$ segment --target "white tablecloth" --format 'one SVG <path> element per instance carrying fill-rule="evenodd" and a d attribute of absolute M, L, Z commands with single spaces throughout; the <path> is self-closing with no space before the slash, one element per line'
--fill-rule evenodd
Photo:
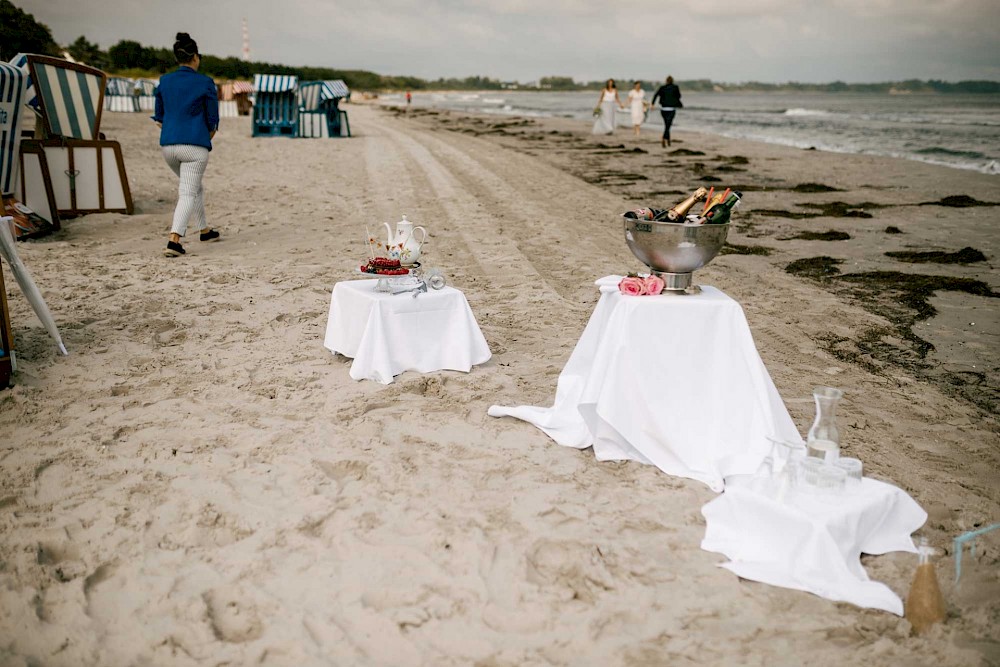
<path fill-rule="evenodd" d="M 706 286 L 699 295 L 625 296 L 617 291 L 618 275 L 596 281 L 603 293 L 587 326 L 559 378 L 553 407 L 490 407 L 490 416 L 512 416 L 532 423 L 562 445 L 583 449 L 592 446 L 598 460 L 633 460 L 655 465 L 667 473 L 702 481 L 718 492 L 723 489 L 725 476 L 754 473 L 771 448 L 765 436 L 773 434 L 792 441 L 802 441 L 757 351 L 741 306 L 718 289 Z"/>
<path fill-rule="evenodd" d="M 484 363 L 491 357 L 491 352 L 463 293 L 451 287 L 420 293 L 415 299 L 409 294 L 393 295 L 374 291 L 376 279 L 339 282 L 334 286 L 324 344 L 331 351 L 354 359 L 349 375 L 355 380 L 370 379 L 385 384 L 391 383 L 394 376 L 408 370 L 429 372 L 446 369 L 468 372 L 473 365 Z"/>
<path fill-rule="evenodd" d="M 794 491 L 782 503 L 755 491 L 751 486 L 729 485 L 725 493 L 705 505 L 702 510 L 707 522 L 706 533 L 701 546 L 704 550 L 725 554 L 731 561 L 722 565 L 743 578 L 813 593 L 825 598 L 883 610 L 902 615 L 903 605 L 899 597 L 884 584 L 870 580 L 860 562 L 860 553 L 881 554 L 893 551 L 916 551 L 910 535 L 924 524 L 928 514 L 907 494 L 895 486 L 865 478 L 860 488 L 835 496 L 816 496 Z"/>

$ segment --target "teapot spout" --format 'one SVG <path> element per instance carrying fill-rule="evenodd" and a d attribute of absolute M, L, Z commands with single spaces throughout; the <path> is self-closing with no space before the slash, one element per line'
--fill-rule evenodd
<path fill-rule="evenodd" d="M 390 223 L 386 222 L 385 221 L 384 226 L 387 232 L 386 243 L 385 242 L 386 247 L 391 246 L 394 242 L 394 233 Z"/>

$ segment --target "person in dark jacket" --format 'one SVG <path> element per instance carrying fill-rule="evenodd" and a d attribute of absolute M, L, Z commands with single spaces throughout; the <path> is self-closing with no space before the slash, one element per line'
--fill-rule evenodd
<path fill-rule="evenodd" d="M 201 241 L 213 241 L 219 239 L 219 233 L 208 226 L 205 215 L 202 182 L 212 145 L 211 140 L 219 127 L 219 115 L 217 89 L 212 79 L 197 72 L 201 61 L 196 42 L 186 33 L 178 33 L 173 49 L 180 68 L 161 77 L 156 91 L 154 120 L 161 128 L 160 143 L 165 161 L 179 178 L 179 194 L 167 247 L 164 251 L 165 257 L 176 257 L 186 253 L 179 240 L 185 235 L 189 219 L 194 218 L 199 230 Z"/>
<path fill-rule="evenodd" d="M 676 109 L 684 107 L 681 101 L 681 93 L 679 87 L 675 84 L 672 76 L 667 76 L 664 85 L 657 90 L 652 98 L 651 105 L 656 106 L 659 100 L 661 114 L 664 124 L 664 129 L 661 141 L 661 146 L 665 147 L 671 145 L 670 134 L 670 129 L 676 113 Z"/>

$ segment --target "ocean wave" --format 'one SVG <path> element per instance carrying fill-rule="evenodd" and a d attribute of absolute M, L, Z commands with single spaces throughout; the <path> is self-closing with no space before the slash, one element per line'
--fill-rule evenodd
<path fill-rule="evenodd" d="M 986 155 L 977 151 L 959 150 L 946 148 L 937 146 L 932 146 L 915 150 L 914 153 L 921 155 L 939 155 L 956 157 L 974 159 L 985 159 Z"/>
<path fill-rule="evenodd" d="M 783 115 L 790 116 L 827 116 L 831 115 L 831 112 L 824 110 L 820 110 L 804 108 L 791 108 L 784 110 Z"/>

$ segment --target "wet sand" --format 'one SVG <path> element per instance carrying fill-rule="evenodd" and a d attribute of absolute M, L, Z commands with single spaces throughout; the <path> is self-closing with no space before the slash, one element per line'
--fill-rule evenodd
<path fill-rule="evenodd" d="M 654 133 L 595 138 L 579 123 L 394 111 L 351 104 L 352 140 L 251 139 L 248 119 L 224 119 L 205 181 L 209 217 L 224 242 L 204 245 L 189 235 L 186 258 L 163 259 L 176 183 L 158 153 L 155 128 L 144 118 L 108 113 L 102 130 L 122 143 L 138 214 L 90 216 L 69 221 L 52 237 L 18 246 L 57 316 L 71 357 L 59 358 L 19 292 L 8 292 L 20 361 L 16 388 L 0 393 L 0 638 L 0 662 L 13 665 L 246 664 L 470 665 L 845 664 L 977 665 L 1000 660 L 1000 541 L 984 539 L 959 588 L 952 586 L 951 558 L 937 561 L 950 619 L 926 638 L 911 638 L 904 619 L 738 579 L 698 547 L 705 527 L 699 508 L 714 496 L 705 486 L 634 464 L 597 463 L 590 452 L 561 448 L 525 423 L 485 416 L 490 403 L 549 405 L 557 377 L 597 300 L 594 278 L 641 268 L 624 245 L 616 215 L 634 206 L 672 204 L 699 185 L 742 187 L 746 195 L 725 254 L 695 276 L 740 300 L 770 373 L 803 434 L 812 419 L 811 387 L 829 383 L 846 391 L 841 417 L 845 453 L 863 458 L 868 474 L 902 486 L 931 514 L 923 533 L 936 545 L 1000 517 L 998 381 L 997 178 L 899 160 L 832 154 L 687 134 L 665 152 Z M 426 259 L 465 292 L 495 356 L 469 373 L 403 374 L 389 387 L 348 379 L 349 362 L 321 347 L 331 288 L 366 257 L 365 231 L 403 215 L 429 229 Z M 863 559 L 870 574 L 905 597 L 916 559 L 907 553 Z M 990 206 L 923 205 L 957 194 Z"/>

